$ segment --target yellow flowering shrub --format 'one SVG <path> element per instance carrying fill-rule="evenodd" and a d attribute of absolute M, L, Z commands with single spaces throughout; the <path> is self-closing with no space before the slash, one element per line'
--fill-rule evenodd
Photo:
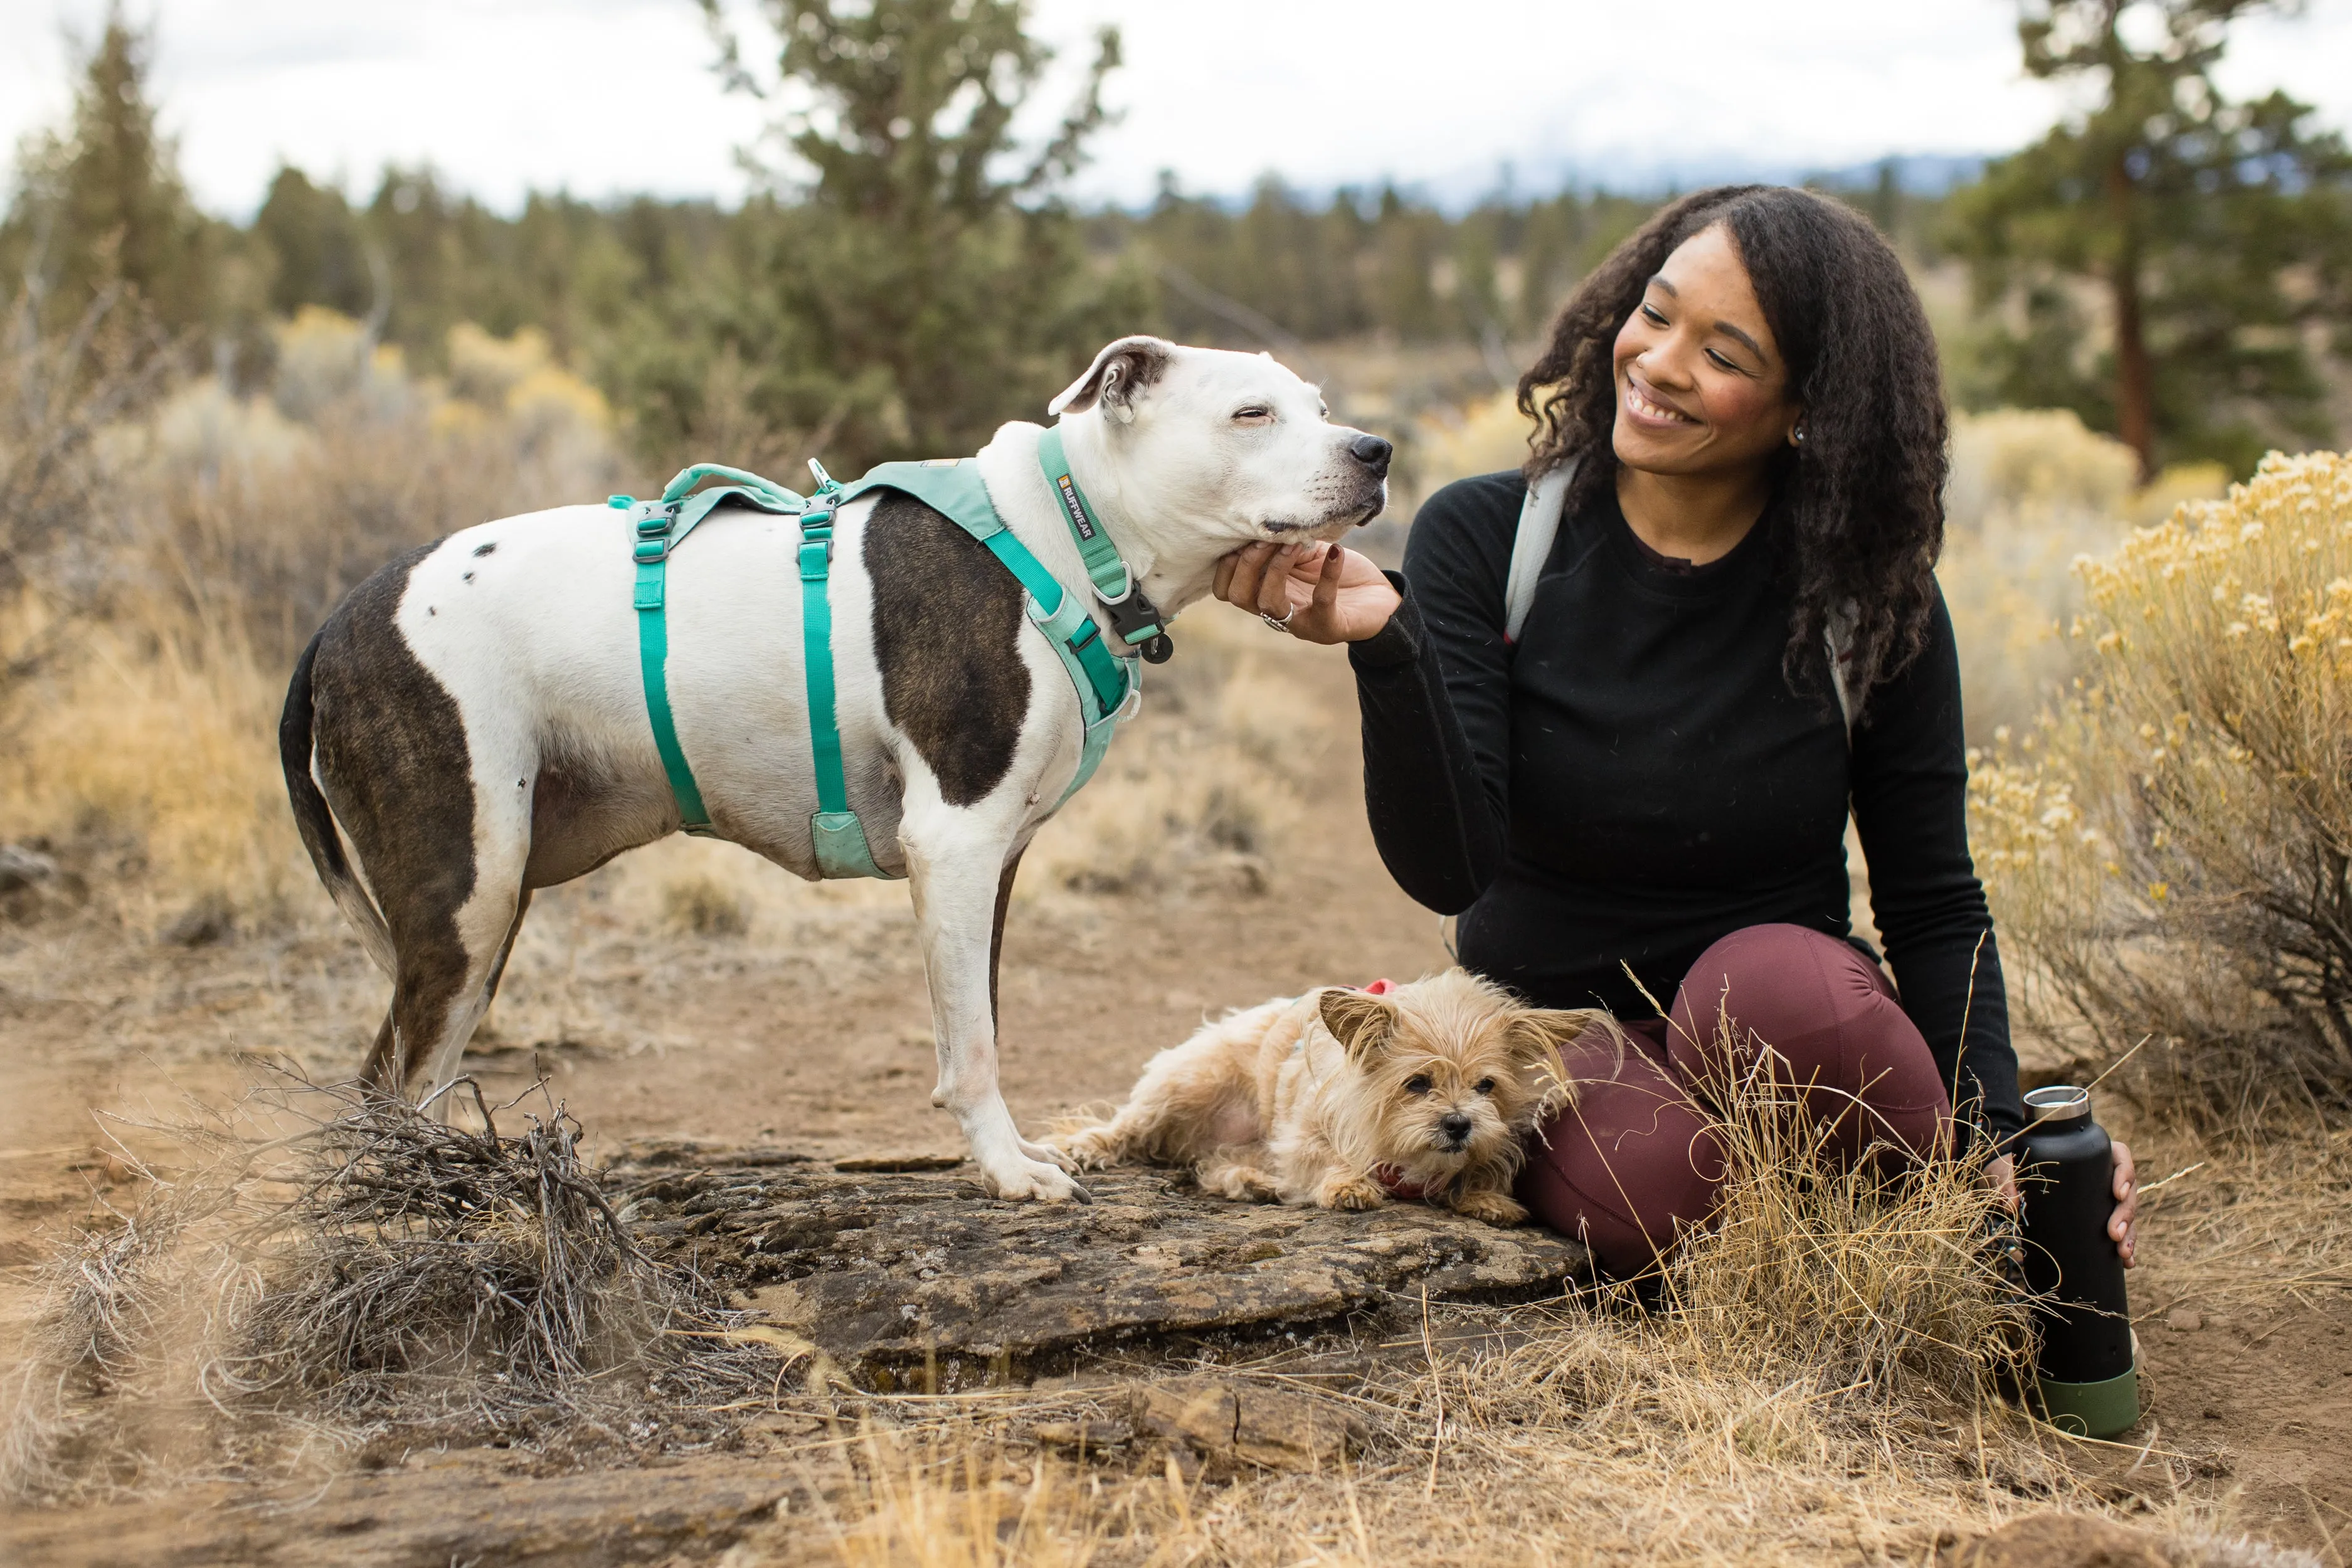
<path fill-rule="evenodd" d="M 2155 1077 L 2214 1111 L 2273 1100 L 2352 1106 L 2352 460 L 2328 454 L 2274 455 L 2220 500 L 2184 502 L 2161 524 L 2132 531 L 2108 557 L 2076 561 L 2085 605 L 2067 630 L 2092 655 L 2073 692 L 2027 733 L 1972 761 L 1971 837 L 2033 1022 L 2084 1029 L 2111 1051 L 2150 1035 Z"/>

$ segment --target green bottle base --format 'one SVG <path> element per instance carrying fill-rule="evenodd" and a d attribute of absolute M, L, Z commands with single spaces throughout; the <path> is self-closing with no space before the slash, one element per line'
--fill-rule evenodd
<path fill-rule="evenodd" d="M 2036 1415 L 2055 1427 L 2074 1435 L 2097 1438 L 2111 1437 L 2136 1424 L 2140 1415 L 2137 1362 L 2131 1370 L 2115 1378 L 2093 1383 L 2068 1383 L 2047 1379 L 2036 1380 Z"/>

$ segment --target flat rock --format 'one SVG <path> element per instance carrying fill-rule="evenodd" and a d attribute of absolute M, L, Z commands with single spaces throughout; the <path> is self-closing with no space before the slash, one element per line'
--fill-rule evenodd
<path fill-rule="evenodd" d="M 1222 1468 L 1254 1467 L 1280 1469 L 1315 1469 L 1336 1464 L 1345 1454 L 1360 1447 L 1368 1435 L 1364 1422 L 1342 1404 L 1307 1394 L 1245 1381 L 1190 1377 L 1140 1384 L 1137 1391 L 1132 1426 L 1173 1446 L 1180 1444 Z"/>
<path fill-rule="evenodd" d="M 1421 1301 L 1522 1300 L 1554 1295 L 1590 1271 L 1584 1247 L 1539 1228 L 1499 1229 L 1412 1202 L 1361 1214 L 1238 1204 L 1205 1197 L 1174 1172 L 1129 1169 L 1089 1174 L 1092 1205 L 998 1202 L 967 1172 L 845 1170 L 817 1165 L 683 1163 L 656 1166 L 624 1159 L 607 1178 L 638 1243 L 655 1256 L 693 1265 L 876 1387 L 895 1387 L 910 1368 L 951 1387 L 972 1374 L 1021 1378 L 1108 1352 L 1150 1350 L 1178 1342 L 1257 1340 L 1363 1316 L 1418 1313 Z"/>

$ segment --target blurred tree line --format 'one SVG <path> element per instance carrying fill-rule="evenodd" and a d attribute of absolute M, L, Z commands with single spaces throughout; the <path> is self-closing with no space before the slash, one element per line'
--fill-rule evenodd
<path fill-rule="evenodd" d="M 68 125 L 26 143 L 0 237 L 0 276 L 27 280 L 20 309 L 58 332 L 106 289 L 122 290 L 232 382 L 268 374 L 274 320 L 314 305 L 350 314 L 425 371 L 443 367 L 451 327 L 543 331 L 560 357 L 604 390 L 648 465 L 713 452 L 781 471 L 809 451 L 848 471 L 877 458 L 971 450 L 1006 416 L 1032 416 L 1102 341 L 1136 329 L 1244 348 L 1372 336 L 1407 345 L 1470 341 L 1507 371 L 1582 274 L 1654 207 L 1656 199 L 1595 194 L 1497 195 L 1454 215 L 1391 186 L 1306 197 L 1269 176 L 1241 202 L 1181 193 L 1171 180 L 1143 210 L 1078 211 L 1062 193 L 1105 116 L 1100 89 L 1120 57 L 1115 31 L 1098 37 L 1078 96 L 1040 147 L 1020 144 L 1010 128 L 1049 62 L 1018 0 L 762 0 L 781 57 L 751 61 L 714 0 L 704 0 L 728 86 L 803 104 L 776 125 L 791 160 L 742 205 L 534 194 L 516 214 L 495 213 L 425 169 L 389 168 L 357 199 L 293 167 L 280 169 L 249 225 L 203 215 L 189 201 L 146 89 L 148 37 L 116 16 L 89 51 Z M 1873 217 L 1923 273 L 1962 273 L 1974 287 L 1974 315 L 1946 344 L 1959 400 L 2069 407 L 2134 444 L 2145 463 L 2216 457 L 2244 471 L 2265 442 L 2329 439 L 2327 359 L 2352 351 L 2340 324 L 2352 300 L 2352 159 L 2283 94 L 2244 107 L 2225 103 L 2210 80 L 2228 21 L 2261 0 L 2020 0 L 2028 69 L 2104 79 L 2103 103 L 1946 197 L 1906 190 L 1893 164 L 1840 195 Z"/>

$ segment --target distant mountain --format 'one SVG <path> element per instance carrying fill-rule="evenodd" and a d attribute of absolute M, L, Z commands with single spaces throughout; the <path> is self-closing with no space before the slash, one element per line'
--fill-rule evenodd
<path fill-rule="evenodd" d="M 1900 189 L 1914 195 L 1938 196 L 1978 177 L 1991 153 L 1894 153 L 1879 159 L 1833 165 L 1720 153 L 1644 159 L 1633 154 L 1603 155 L 1549 161 L 1539 165 L 1482 166 L 1394 183 L 1400 190 L 1456 216 L 1499 195 L 1520 201 L 1570 190 L 1648 197 L 1731 183 L 1811 184 L 1841 188 L 1874 187 L 1884 169 L 1890 169 Z M 1376 190 L 1391 181 L 1378 174 L 1343 182 L 1285 181 L 1297 195 L 1320 203 L 1338 189 Z M 1248 190 L 1215 193 L 1220 204 L 1238 207 L 1248 203 Z"/>

